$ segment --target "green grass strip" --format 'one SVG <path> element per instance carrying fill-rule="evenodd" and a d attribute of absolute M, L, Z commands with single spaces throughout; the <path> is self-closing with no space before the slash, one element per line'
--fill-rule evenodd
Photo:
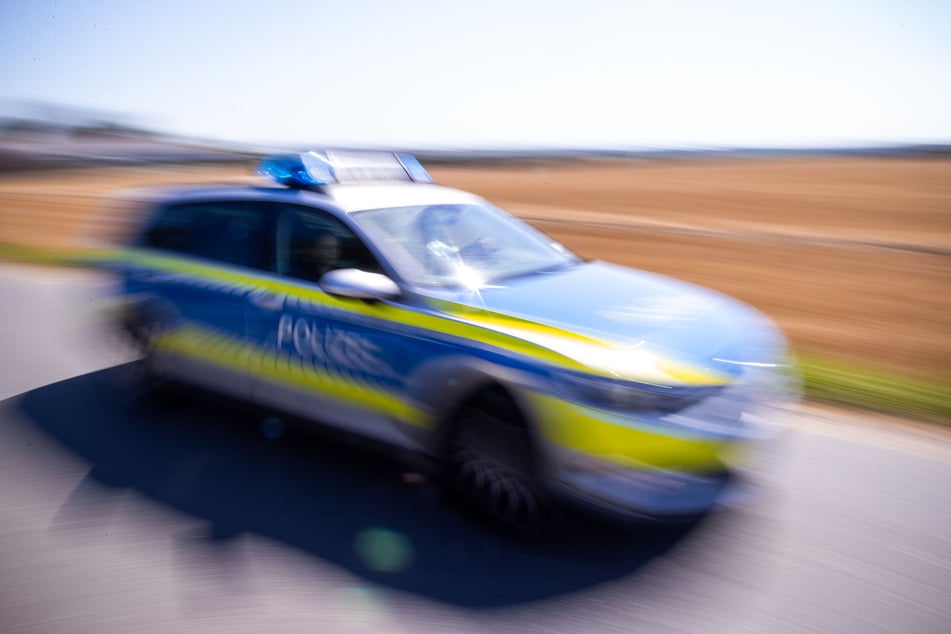
<path fill-rule="evenodd" d="M 7 243 L 0 243 L 0 259 L 33 264 L 56 265 L 61 265 L 70 264 L 69 259 L 62 250 L 43 247 L 35 247 L 25 246 Z"/>
<path fill-rule="evenodd" d="M 806 396 L 812 399 L 861 407 L 878 411 L 904 414 L 939 420 L 951 424 L 951 385 L 860 366 L 840 361 L 834 361 L 808 353 L 799 353 L 799 366 Z"/>
<path fill-rule="evenodd" d="M 94 266 L 108 260 L 112 251 L 107 249 L 97 249 L 70 247 L 59 248 L 32 246 L 0 242 L 0 261 L 10 261 L 30 264 L 54 266 Z"/>

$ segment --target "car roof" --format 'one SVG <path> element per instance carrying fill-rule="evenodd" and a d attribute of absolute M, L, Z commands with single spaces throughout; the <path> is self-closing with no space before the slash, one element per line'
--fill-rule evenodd
<path fill-rule="evenodd" d="M 436 204 L 474 204 L 483 200 L 479 196 L 440 185 L 417 183 L 373 183 L 369 184 L 343 184 L 329 185 L 310 190 L 271 185 L 239 185 L 165 186 L 126 190 L 120 193 L 118 197 L 148 203 L 200 201 L 212 199 L 240 199 L 281 201 L 298 204 L 325 207 L 331 206 L 344 213 L 348 213 L 371 209 Z"/>
<path fill-rule="evenodd" d="M 439 204 L 471 204 L 481 202 L 481 198 L 473 194 L 434 184 L 408 183 L 382 183 L 357 185 L 346 184 L 326 186 L 324 190 L 337 206 L 348 212 L 381 208 Z"/>

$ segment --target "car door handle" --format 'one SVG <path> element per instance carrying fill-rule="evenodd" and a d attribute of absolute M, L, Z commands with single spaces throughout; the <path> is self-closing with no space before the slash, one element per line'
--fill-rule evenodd
<path fill-rule="evenodd" d="M 286 296 L 284 293 L 273 293 L 265 291 L 258 291 L 251 294 L 249 300 L 252 305 L 259 308 L 270 311 L 278 311 L 283 309 Z"/>

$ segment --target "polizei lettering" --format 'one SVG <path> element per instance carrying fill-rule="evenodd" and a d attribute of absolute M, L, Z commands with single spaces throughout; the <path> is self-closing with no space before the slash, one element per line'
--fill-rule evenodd
<path fill-rule="evenodd" d="M 312 320 L 297 318 L 285 314 L 280 318 L 277 335 L 277 345 L 280 350 L 292 349 L 300 356 L 331 368 L 344 369 L 379 378 L 392 378 L 395 374 L 382 357 L 382 348 L 364 337 L 345 330 L 324 326 Z"/>

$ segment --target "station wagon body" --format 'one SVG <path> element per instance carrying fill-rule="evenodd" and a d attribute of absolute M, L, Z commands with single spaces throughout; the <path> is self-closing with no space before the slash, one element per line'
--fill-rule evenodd
<path fill-rule="evenodd" d="M 141 346 L 153 373 L 425 455 L 442 464 L 453 489 L 479 509 L 510 524 L 524 523 L 552 500 L 571 500 L 621 517 L 665 519 L 701 514 L 725 499 L 734 483 L 735 459 L 764 434 L 763 415 L 790 395 L 785 340 L 769 320 L 751 307 L 712 291 L 660 275 L 580 258 L 535 229 L 475 195 L 434 184 L 419 163 L 405 155 L 312 152 L 266 159 L 260 168 L 273 182 L 259 186 L 227 185 L 152 190 L 143 198 L 148 220 L 122 254 L 119 265 L 128 307 L 122 321 Z"/>

